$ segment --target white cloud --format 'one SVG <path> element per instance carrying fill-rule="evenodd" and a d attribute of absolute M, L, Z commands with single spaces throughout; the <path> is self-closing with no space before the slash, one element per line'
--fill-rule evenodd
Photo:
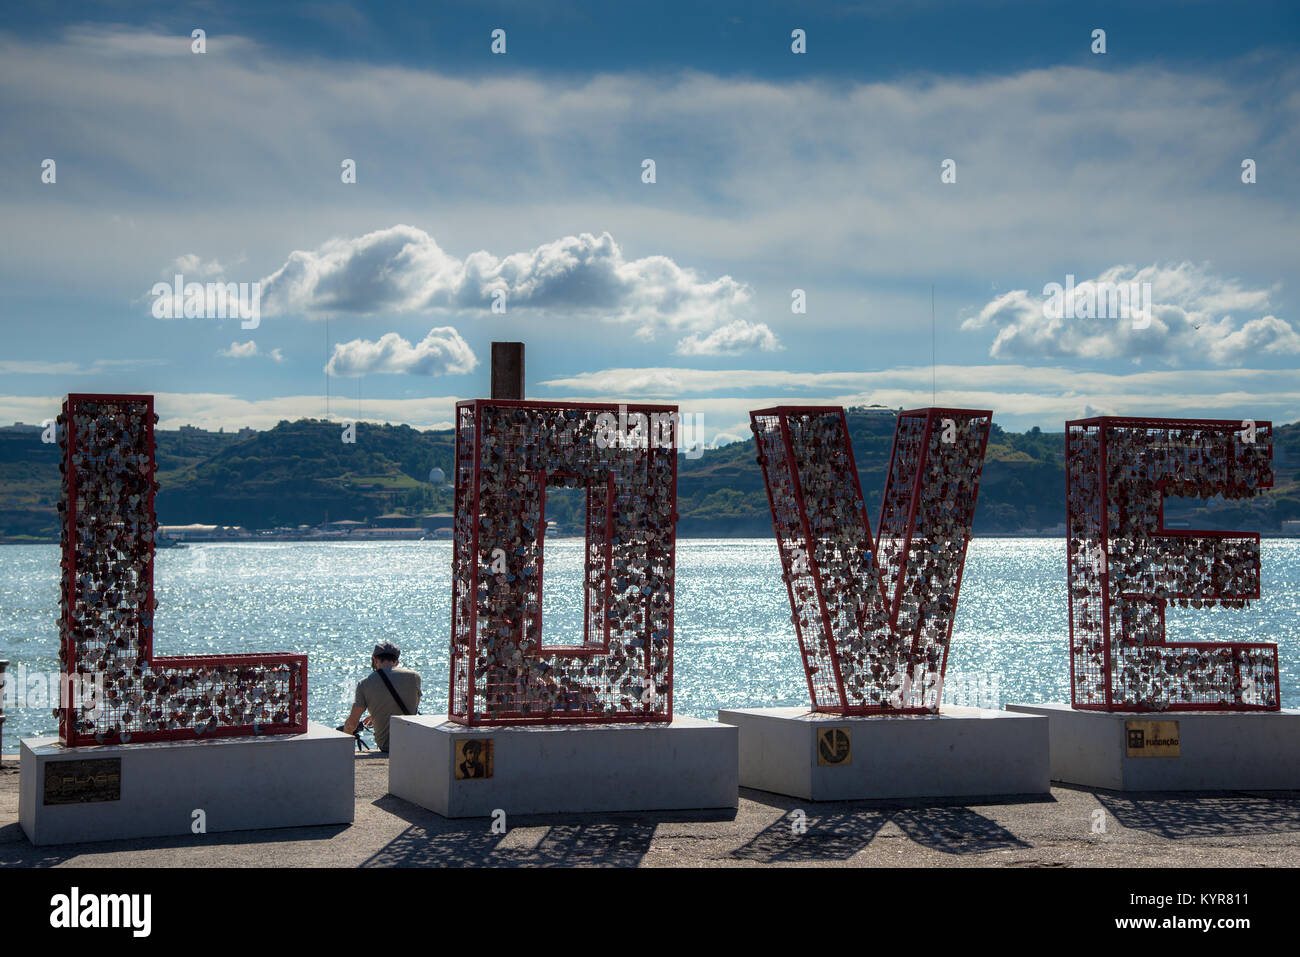
<path fill-rule="evenodd" d="M 781 403 L 822 395 L 856 396 L 869 395 L 874 391 L 905 389 L 910 396 L 923 390 L 929 405 L 932 377 L 937 384 L 940 405 L 951 391 L 969 392 L 983 388 L 1038 394 L 1063 393 L 1144 396 L 1185 396 L 1189 378 L 1186 371 L 1085 372 L 1057 365 L 1039 366 L 1011 364 L 908 366 L 873 371 L 820 373 L 785 370 L 654 368 L 646 369 L 614 368 L 541 381 L 541 385 L 565 393 L 609 396 L 624 393 L 630 398 L 664 398 L 720 392 L 755 392 L 770 396 L 786 394 Z M 1247 395 L 1258 385 L 1260 397 L 1283 393 L 1300 394 L 1300 383 L 1293 369 L 1232 369 L 1197 370 L 1193 382 L 1208 393 L 1217 390 L 1227 395 Z M 893 406 L 898 402 L 868 399 Z"/>
<path fill-rule="evenodd" d="M 858 373 L 808 373 L 788 370 L 608 369 L 541 383 L 573 400 L 675 401 L 692 412 L 704 412 L 708 430 L 748 435 L 748 412 L 753 409 L 784 404 L 816 404 L 854 406 L 878 404 L 891 408 L 917 408 L 938 405 L 993 410 L 996 422 L 1015 430 L 1036 424 L 1047 430 L 1059 430 L 1065 421 L 1089 414 L 1156 415 L 1179 417 L 1253 418 L 1281 423 L 1300 420 L 1300 380 L 1293 369 L 1242 368 L 1198 370 L 1193 377 L 1181 369 L 1130 373 L 1082 372 L 1056 365 L 1042 366 L 1010 364 L 967 366 L 950 365 L 901 367 Z M 932 374 L 938 386 L 937 397 L 931 391 Z"/>
<path fill-rule="evenodd" d="M 142 368 L 168 365 L 167 359 L 95 359 L 89 366 L 69 361 L 25 360 L 0 360 L 0 373 L 16 375 L 98 375 L 109 373 L 133 372 Z"/>
<path fill-rule="evenodd" d="M 1295 182 L 1300 182 L 1300 67 L 1278 59 L 1205 65 L 1069 65 L 1004 74 L 909 76 L 873 83 L 706 75 L 445 73 L 351 60 L 299 57 L 245 43 L 240 57 L 215 56 L 215 35 L 200 70 L 179 70 L 173 56 L 191 57 L 184 36 L 119 29 L 42 38 L 0 34 L 0 84 L 15 122 L 0 125 L 0 154 L 95 157 L 59 180 L 60 205 L 12 189 L 0 198 L 0 259 L 6 279 L 50 283 L 52 306 L 68 276 L 123 300 L 192 241 L 195 221 L 203 223 L 203 256 L 226 265 L 248 244 L 251 281 L 285 264 L 286 250 L 320 250 L 322 236 L 361 237 L 403 221 L 424 223 L 465 258 L 446 257 L 480 286 L 517 279 L 492 256 L 470 267 L 471 249 L 539 251 L 596 226 L 618 237 L 628 263 L 662 252 L 710 277 L 740 276 L 756 313 L 712 318 L 713 326 L 676 328 L 658 351 L 621 336 L 608 352 L 584 351 L 595 331 L 560 306 L 546 329 L 575 352 L 547 362 L 552 389 L 603 396 L 708 394 L 711 420 L 735 432 L 755 404 L 800 400 L 929 405 L 929 369 L 902 368 L 929 339 L 889 297 L 931 285 L 1008 288 L 1012 276 L 1058 281 L 1117 262 L 1206 261 L 1244 281 L 1222 298 L 1173 285 L 1164 300 L 1187 312 L 1189 296 L 1226 331 L 1186 329 L 1158 310 L 1157 341 L 1101 341 L 1113 370 L 1138 357 L 1166 361 L 1171 354 L 1244 364 L 1237 375 L 1099 378 L 1069 370 L 1057 343 L 1022 341 L 1025 365 L 940 367 L 940 401 L 994 407 L 1000 418 L 1052 426 L 1088 404 L 1126 414 L 1249 411 L 1283 421 L 1297 419 L 1295 372 L 1247 368 L 1286 358 L 1295 300 L 1261 295 L 1277 278 L 1294 273 Z M 769 322 L 789 348 L 791 371 L 660 369 L 673 343 L 741 319 Z M 322 177 L 337 184 L 337 158 L 354 155 L 358 140 L 386 159 L 382 177 L 360 156 L 365 203 L 321 199 Z M 1235 159 L 1242 143 L 1271 158 L 1267 204 L 1236 180 Z M 647 131 L 675 146 L 655 188 L 637 182 Z M 319 407 L 290 395 L 257 409 L 273 421 Z M 324 312 L 315 295 L 366 302 L 366 289 L 305 289 L 306 304 Z M 835 356 L 868 356 L 876 374 L 803 372 L 853 362 Z M 787 290 L 804 285 L 817 308 L 791 321 Z M 55 317 L 65 341 L 103 317 Z M 939 188 L 938 157 L 958 159 L 959 185 Z M 559 378 L 557 369 L 589 369 L 591 353 L 612 368 Z M 385 294 L 400 305 L 417 295 L 400 282 Z M 308 394 L 316 373 L 308 371 L 284 388 Z M 3 321 L 26 318 L 12 302 Z"/>
<path fill-rule="evenodd" d="M 189 253 L 177 257 L 173 262 L 173 268 L 162 272 L 168 278 L 172 278 L 177 272 L 188 279 L 195 277 L 206 278 L 221 276 L 225 273 L 225 267 L 215 259 L 204 261 L 197 254 Z"/>
<path fill-rule="evenodd" d="M 994 410 L 995 422 L 1014 431 L 1036 425 L 1059 432 L 1066 420 L 1099 414 L 1271 420 L 1276 423 L 1300 421 L 1300 386 L 1294 370 L 1230 369 L 1199 371 L 1193 377 L 1182 371 L 1145 371 L 1131 374 L 1079 373 L 1059 366 L 998 365 L 937 367 L 938 405 Z M 579 390 L 542 382 L 548 390 L 528 397 L 582 401 L 672 401 L 691 417 L 702 416 L 706 445 L 749 436 L 749 411 L 782 404 L 869 405 L 916 408 L 932 405 L 930 367 L 898 367 L 871 372 L 823 374 L 772 370 L 649 370 L 674 376 L 681 390 L 667 394 L 630 388 L 629 370 L 601 370 L 581 380 L 589 387 Z M 323 398 L 318 394 L 292 394 L 253 400 L 231 394 L 157 393 L 157 405 L 164 429 L 189 423 L 211 429 L 270 428 L 283 419 L 321 418 Z M 413 428 L 450 428 L 457 396 L 410 399 L 366 398 L 358 416 L 354 400 L 339 398 L 335 413 L 345 409 L 347 418 L 410 424 Z M 0 421 L 38 422 L 57 415 L 62 398 L 0 395 Z M 700 393 L 722 393 L 704 398 L 690 396 Z M 597 382 L 607 387 L 599 391 L 590 387 Z"/>
<path fill-rule="evenodd" d="M 258 357 L 266 357 L 278 362 L 282 362 L 284 358 L 279 348 L 272 349 L 269 353 L 261 351 L 254 340 L 249 340 L 243 343 L 232 342 L 229 348 L 217 351 L 219 356 L 229 358 L 240 359 Z"/>
<path fill-rule="evenodd" d="M 63 236 L 84 262 L 111 274 L 156 238 L 182 242 L 191 216 L 176 216 L 176 192 L 191 186 L 187 214 L 201 208 L 206 236 L 261 243 L 263 274 L 278 252 L 317 242 L 322 221 L 340 235 L 356 235 L 405 215 L 438 215 L 439 231 L 491 248 L 539 243 L 598 223 L 628 245 L 669 252 L 678 261 L 798 264 L 801 276 L 843 269 L 862 277 L 933 279 L 939 262 L 946 274 L 984 283 L 1011 263 L 1054 269 L 1061 254 L 1082 262 L 1228 255 L 1269 275 L 1292 266 L 1295 196 L 1284 188 L 1270 195 L 1271 210 L 1223 183 L 1243 142 L 1270 156 L 1270 183 L 1295 183 L 1300 142 L 1300 72 L 1292 61 L 1262 57 L 1224 69 L 1090 62 L 999 74 L 905 75 L 882 82 L 627 72 L 586 75 L 490 71 L 463 76 L 355 59 L 298 56 L 227 34 L 210 36 L 207 56 L 191 56 L 186 33 L 76 26 L 54 37 L 0 36 L 0 86 L 19 121 L 0 128 L 0 152 L 76 155 L 93 143 L 96 159 L 60 188 L 86 190 L 66 211 L 13 194 L 2 212 L 18 241 L 2 257 L 65 273 L 66 264 L 28 236 Z M 359 156 L 366 203 L 320 204 L 321 158 L 353 156 L 358 140 L 386 159 L 382 178 Z M 89 221 L 126 192 L 139 242 L 110 249 Z M 637 179 L 648 133 L 673 147 L 656 187 L 641 188 Z M 937 189 L 939 157 L 955 156 L 961 178 L 954 189 Z M 187 57 L 196 68 L 178 69 L 172 56 Z M 429 155 L 438 156 L 436 182 L 429 176 Z M 146 188 L 165 180 L 172 194 Z M 238 44 L 240 56 L 215 55 Z"/>
<path fill-rule="evenodd" d="M 214 431 L 220 428 L 230 431 L 245 427 L 263 430 L 272 428 L 283 420 L 325 419 L 322 396 L 318 394 L 292 394 L 252 400 L 227 393 L 180 393 L 156 392 L 155 408 L 160 417 L 158 429 L 173 430 L 187 424 Z M 450 429 L 455 421 L 455 405 L 459 397 L 445 396 L 413 399 L 366 398 L 359 403 L 354 399 L 337 399 L 329 417 L 335 421 L 352 420 L 406 424 L 418 429 Z M 36 423 L 56 417 L 61 410 L 62 396 L 24 396 L 0 395 L 0 422 L 18 421 Z"/>
<path fill-rule="evenodd" d="M 1209 355 L 1217 363 L 1235 365 L 1247 360 L 1265 355 L 1291 355 L 1300 353 L 1300 335 L 1290 323 L 1270 314 L 1261 318 L 1247 321 L 1238 328 L 1226 332 L 1227 320 L 1215 328 L 1209 348 Z"/>
<path fill-rule="evenodd" d="M 81 56 L 121 57 L 134 59 L 179 58 L 193 56 L 190 32 L 161 34 L 153 33 L 120 25 L 81 24 L 68 27 L 64 33 L 64 41 Z M 208 48 L 212 54 L 223 48 L 246 51 L 254 46 L 245 38 L 234 36 L 228 37 L 218 34 L 213 38 L 216 44 Z"/>
<path fill-rule="evenodd" d="M 744 320 L 736 320 L 705 335 L 696 333 L 679 340 L 675 352 L 684 355 L 735 355 L 756 349 L 768 352 L 778 351 L 783 348 L 775 335 L 765 323 L 751 323 Z"/>
<path fill-rule="evenodd" d="M 506 310 L 535 309 L 563 315 L 636 323 L 640 333 L 651 338 L 659 327 L 711 329 L 749 305 L 751 289 L 726 275 L 710 280 L 662 255 L 628 260 L 609 232 L 566 237 L 501 258 L 480 250 L 462 260 L 445 252 L 427 231 L 401 224 L 349 239 L 332 239 L 314 250 L 298 250 L 262 283 L 264 313 L 349 314 L 401 313 L 445 309 L 472 310 L 489 315 L 500 293 Z"/>
<path fill-rule="evenodd" d="M 469 373 L 479 364 L 471 348 L 453 327 L 436 327 L 431 330 L 422 341 L 414 345 L 393 331 L 374 341 L 359 339 L 336 345 L 326 368 L 328 374 L 340 376 L 358 376 L 375 373 L 407 374 L 425 376 Z"/>
<path fill-rule="evenodd" d="M 1245 288 L 1238 280 L 1217 275 L 1206 267 L 1184 262 L 1178 265 L 1112 266 L 1092 280 L 1076 279 L 1074 299 L 1080 304 L 1091 283 L 1150 284 L 1152 304 L 1148 324 L 1144 318 L 1049 318 L 1044 315 L 1045 296 L 1035 296 L 1024 290 L 1014 290 L 995 297 L 961 325 L 964 331 L 996 330 L 989 356 L 1008 359 L 1068 357 L 1095 360 L 1155 358 L 1171 364 L 1208 359 L 1218 365 L 1238 365 L 1262 358 L 1300 353 L 1300 335 L 1290 323 L 1271 314 L 1248 319 L 1242 312 L 1260 312 L 1268 308 L 1270 289 Z M 1066 275 L 1048 280 L 1064 286 Z"/>
<path fill-rule="evenodd" d="M 69 375 L 84 374 L 85 370 L 77 363 L 64 361 L 28 360 L 0 360 L 0 372 L 9 375 Z"/>

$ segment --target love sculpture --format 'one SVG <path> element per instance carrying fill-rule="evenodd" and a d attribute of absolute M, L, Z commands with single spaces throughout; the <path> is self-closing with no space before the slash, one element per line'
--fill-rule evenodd
<path fill-rule="evenodd" d="M 61 667 L 70 685 L 102 687 L 89 701 L 64 693 L 58 711 L 61 743 L 66 747 L 307 731 L 307 660 L 305 655 L 269 654 L 157 657 L 153 656 L 155 514 L 155 417 L 152 395 L 68 395 L 61 414 L 62 528 Z"/>
<path fill-rule="evenodd" d="M 671 721 L 677 454 L 676 406 L 627 406 L 471 399 L 457 404 L 449 718 L 465 725 Z M 547 488 L 581 488 L 586 490 L 585 609 L 582 640 L 548 644 L 543 632 L 542 600 Z"/>
<path fill-rule="evenodd" d="M 872 538 L 843 408 L 783 406 L 751 412 L 751 422 L 770 505 L 796 632 L 814 710 L 846 715 L 937 713 L 942 697 L 942 683 L 992 413 L 988 411 L 933 408 L 899 412 L 876 539 Z"/>
<path fill-rule="evenodd" d="M 1165 496 L 1247 498 L 1272 485 L 1272 428 L 1269 422 L 1143 418 L 1098 417 L 1067 422 L 1066 462 L 1072 704 L 1075 709 L 1111 711 L 1280 710 L 1280 695 L 1277 645 L 1254 642 L 1167 642 L 1165 612 L 1171 601 L 1185 607 L 1244 607 L 1260 594 L 1260 536 L 1256 533 L 1167 529 L 1164 524 Z"/>

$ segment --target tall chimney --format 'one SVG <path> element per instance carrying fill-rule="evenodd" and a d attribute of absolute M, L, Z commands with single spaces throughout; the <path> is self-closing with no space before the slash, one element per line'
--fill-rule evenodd
<path fill-rule="evenodd" d="M 497 342 L 491 343 L 491 398 L 495 400 L 524 400 L 524 342 Z"/>

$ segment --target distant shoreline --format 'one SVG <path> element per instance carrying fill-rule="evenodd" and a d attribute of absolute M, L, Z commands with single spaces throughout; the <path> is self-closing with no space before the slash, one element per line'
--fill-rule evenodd
<path fill-rule="evenodd" d="M 398 542 L 452 543 L 450 537 L 376 537 L 360 536 L 353 538 L 348 536 L 334 537 L 292 536 L 254 536 L 245 538 L 189 539 L 179 545 L 250 544 L 292 542 L 298 543 L 343 544 Z M 972 539 L 1065 539 L 1066 535 L 1062 533 L 1024 532 L 987 532 L 974 535 Z M 686 535 L 678 534 L 676 540 L 751 540 L 771 537 L 754 534 L 733 534 Z M 59 545 L 59 539 L 0 539 L 0 545 Z M 1300 541 L 1300 535 L 1260 532 L 1261 539 Z M 582 535 L 548 535 L 548 541 L 582 541 Z M 174 546 L 160 547 L 158 551 L 165 551 Z"/>

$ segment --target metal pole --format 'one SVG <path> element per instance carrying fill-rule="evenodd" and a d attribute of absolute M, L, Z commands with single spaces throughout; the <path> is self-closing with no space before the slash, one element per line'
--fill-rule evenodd
<path fill-rule="evenodd" d="M 3 737 L 2 735 L 5 718 L 4 709 L 4 691 L 6 680 L 5 673 L 9 660 L 0 660 L 0 756 L 3 756 Z"/>

